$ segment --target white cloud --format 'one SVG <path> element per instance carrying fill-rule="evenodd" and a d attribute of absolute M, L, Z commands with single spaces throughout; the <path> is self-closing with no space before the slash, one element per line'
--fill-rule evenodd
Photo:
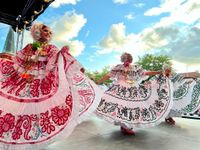
<path fill-rule="evenodd" d="M 74 55 L 72 56 L 76 56 L 80 55 L 85 48 L 85 46 L 83 42 L 82 41 L 74 40 L 72 41 L 70 41 L 66 43 L 70 48 L 69 53 L 70 51 L 70 54 Z"/>
<path fill-rule="evenodd" d="M 129 3 L 128 2 L 128 0 L 113 0 L 114 3 L 123 4 Z"/>
<path fill-rule="evenodd" d="M 137 3 L 133 5 L 136 6 L 134 7 L 141 8 L 145 6 L 145 3 Z"/>
<path fill-rule="evenodd" d="M 122 23 L 118 23 L 120 24 L 115 24 L 111 26 L 109 33 L 109 35 L 104 38 L 103 39 L 100 44 L 100 46 L 105 48 L 108 49 L 117 49 L 121 46 L 125 44 L 126 37 L 125 32 L 125 25 Z"/>
<path fill-rule="evenodd" d="M 178 33 L 178 29 L 171 27 L 154 27 L 151 28 L 147 28 L 144 30 L 139 34 L 138 35 L 141 40 L 142 46 L 143 44 L 142 49 L 147 50 L 158 49 L 163 47 L 169 44 L 169 41 L 171 41 L 175 39 Z"/>
<path fill-rule="evenodd" d="M 185 1 L 187 0 L 175 0 L 177 1 L 171 0 L 163 0 L 160 6 L 161 7 L 156 7 L 149 9 L 151 10 L 146 11 L 144 15 L 149 16 L 159 15 L 163 13 L 170 12 L 172 12 L 177 11 L 177 10 L 181 4 Z"/>
<path fill-rule="evenodd" d="M 198 71 L 199 73 L 200 69 L 200 65 L 191 65 L 180 62 L 173 60 L 171 61 L 173 65 L 173 67 L 177 73 L 191 72 Z"/>
<path fill-rule="evenodd" d="M 60 7 L 62 5 L 69 4 L 76 5 L 78 1 L 79 2 L 81 0 L 54 0 L 56 1 L 52 2 L 50 6 L 56 8 Z"/>
<path fill-rule="evenodd" d="M 58 42 L 59 41 L 67 41 L 77 37 L 79 32 L 85 24 L 86 24 L 87 20 L 82 14 L 77 14 L 74 12 L 69 11 L 71 12 L 66 12 L 64 16 L 60 17 L 56 22 L 54 22 L 53 26 L 53 30 L 56 34 L 55 35 L 54 40 Z"/>
<path fill-rule="evenodd" d="M 154 49 L 158 49 L 164 47 L 166 47 L 169 43 L 170 42 L 175 39 L 178 33 L 178 29 L 174 28 L 161 28 L 163 27 L 157 28 L 159 27 L 151 28 L 147 28 L 140 33 L 136 35 L 137 34 L 126 34 L 126 27 L 123 23 L 119 23 L 117 24 L 113 24 L 110 29 L 108 35 L 104 37 L 101 41 L 99 45 L 100 47 L 98 53 L 101 54 L 109 53 L 114 51 L 117 52 L 123 52 L 125 51 L 137 53 L 142 53 L 145 51 Z"/>
<path fill-rule="evenodd" d="M 133 57 L 135 57 L 142 54 L 143 50 L 142 49 L 142 45 L 140 41 L 139 42 L 140 38 L 139 39 L 138 35 L 132 34 L 127 34 L 126 36 L 125 29 L 126 31 L 126 27 L 123 23 L 119 23 L 117 24 L 113 24 L 111 27 L 109 32 L 107 36 L 103 38 L 99 45 L 99 50 L 96 52 L 99 54 L 104 54 L 114 52 L 116 52 L 120 54 L 124 52 L 126 52 L 133 53 Z"/>
<path fill-rule="evenodd" d="M 161 26 L 170 25 L 178 22 L 186 24 L 191 24 L 200 19 L 199 15 L 200 11 L 200 1 L 192 0 L 175 0 L 177 1 L 171 0 L 165 0 L 161 5 L 160 7 L 155 7 L 145 12 L 144 15 L 149 16 L 159 15 L 163 13 L 169 13 L 168 17 L 163 17 L 157 25 Z"/>
<path fill-rule="evenodd" d="M 172 26 L 173 25 L 165 27 L 167 26 L 162 27 L 162 26 L 159 27 L 155 26 L 151 28 L 148 28 L 144 30 L 139 34 L 138 33 L 138 38 L 140 38 L 141 46 L 142 44 L 142 49 L 147 51 L 148 52 L 152 52 L 167 55 L 173 59 L 177 61 L 192 65 L 193 64 L 199 64 L 200 60 L 200 52 L 199 54 L 200 46 L 200 42 L 199 44 L 200 38 L 200 28 L 196 27 L 196 25 L 193 26 L 195 27 L 186 26 L 182 26 L 182 27 L 174 25 Z"/>
<path fill-rule="evenodd" d="M 172 67 L 174 68 L 177 73 L 181 73 L 182 71 L 182 73 L 187 71 L 187 67 L 185 63 L 184 65 L 184 63 L 173 60 L 171 61 L 172 63 Z"/>
<path fill-rule="evenodd" d="M 85 47 L 84 43 L 81 41 L 76 40 L 80 31 L 84 26 L 86 24 L 87 20 L 82 14 L 78 14 L 70 11 L 71 12 L 66 12 L 63 16 L 58 19 L 53 24 L 52 22 L 52 26 L 54 33 L 55 33 L 52 41 L 59 47 L 69 44 L 71 50 L 70 51 L 73 56 L 77 56 L 81 54 Z"/>
<path fill-rule="evenodd" d="M 100 54 L 115 52 L 120 53 L 126 51 L 134 54 L 140 56 L 146 52 L 149 53 L 156 53 L 160 54 L 167 55 L 173 59 L 173 60 L 181 62 L 191 66 L 192 65 L 199 64 L 200 60 L 200 52 L 199 54 L 200 46 L 200 33 L 199 22 L 194 22 L 191 26 L 185 25 L 180 26 L 179 24 L 177 25 L 160 26 L 159 23 L 156 24 L 152 27 L 147 28 L 138 34 L 125 34 L 126 28 L 123 23 L 112 25 L 110 31 L 106 37 L 100 42 L 100 50 L 97 52 Z"/>
<path fill-rule="evenodd" d="M 134 14 L 132 13 L 130 13 L 124 17 L 128 20 L 133 20 L 134 18 Z"/>
<path fill-rule="evenodd" d="M 165 53 L 170 56 L 174 59 L 178 61 L 186 63 L 190 65 L 195 64 L 199 64 L 200 60 L 200 52 L 199 54 L 200 46 L 200 42 L 199 44 L 200 38 L 200 29 L 195 27 L 191 27 L 193 28 L 185 28 L 179 29 L 179 34 L 177 34 L 177 40 L 175 41 L 171 40 L 170 43 L 172 43 L 166 46 L 171 50 L 167 52 Z"/>
<path fill-rule="evenodd" d="M 182 62 L 190 66 L 195 64 L 199 64 L 200 60 L 200 52 L 199 54 L 200 46 L 200 19 L 199 15 L 200 11 L 200 1 L 190 0 L 181 0 L 175 1 L 171 0 L 167 0 L 159 7 L 161 12 L 155 12 L 151 14 L 157 15 L 165 12 L 169 12 L 169 16 L 161 19 L 160 22 L 156 23 L 153 27 L 149 27 L 149 28 L 142 31 L 141 35 L 143 34 L 141 40 L 144 44 L 145 47 L 149 50 L 153 50 L 157 49 L 161 53 L 168 55 L 177 61 Z M 155 34 L 159 37 L 154 36 Z"/>

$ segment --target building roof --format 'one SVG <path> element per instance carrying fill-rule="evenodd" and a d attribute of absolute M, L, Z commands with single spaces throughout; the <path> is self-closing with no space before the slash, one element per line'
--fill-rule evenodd
<path fill-rule="evenodd" d="M 0 22 L 10 25 L 13 29 L 15 32 L 18 28 L 20 30 L 25 29 L 31 26 L 32 22 L 40 15 L 41 15 L 45 10 L 54 0 L 13 0 L 11 1 L 7 0 L 3 1 L 5 0 L 1 1 L 0 10 Z"/>

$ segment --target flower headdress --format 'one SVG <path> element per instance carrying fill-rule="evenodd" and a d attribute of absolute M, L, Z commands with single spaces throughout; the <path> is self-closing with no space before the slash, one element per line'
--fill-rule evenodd
<path fill-rule="evenodd" d="M 34 40 L 34 41 L 38 41 L 40 39 L 40 35 L 41 31 L 40 30 L 42 29 L 43 25 L 42 23 L 36 23 L 33 25 L 32 26 L 30 30 L 32 36 Z"/>

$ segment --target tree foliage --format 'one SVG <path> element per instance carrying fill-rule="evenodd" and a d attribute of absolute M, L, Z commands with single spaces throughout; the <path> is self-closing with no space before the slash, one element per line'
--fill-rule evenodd
<path fill-rule="evenodd" d="M 139 64 L 143 69 L 151 71 L 157 71 L 162 70 L 163 65 L 166 64 L 171 66 L 172 65 L 171 60 L 168 56 L 163 55 L 155 56 L 157 55 L 148 54 L 146 55 L 141 58 L 138 59 L 140 60 L 136 63 Z"/>

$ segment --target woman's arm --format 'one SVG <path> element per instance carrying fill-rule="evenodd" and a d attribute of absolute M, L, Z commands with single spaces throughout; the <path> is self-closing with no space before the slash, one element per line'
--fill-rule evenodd
<path fill-rule="evenodd" d="M 162 71 L 148 71 L 144 72 L 144 75 L 149 75 L 150 76 L 160 74 L 162 74 Z"/>
<path fill-rule="evenodd" d="M 185 73 L 181 73 L 181 76 L 182 74 L 184 78 L 194 78 L 195 79 L 200 77 L 200 73 L 196 72 L 189 72 Z"/>
<path fill-rule="evenodd" d="M 85 73 L 85 69 L 83 67 L 79 70 L 84 74 Z"/>
<path fill-rule="evenodd" d="M 100 79 L 96 81 L 96 84 L 100 84 L 105 81 L 109 79 L 110 78 L 110 74 L 109 73 L 107 74 Z"/>

